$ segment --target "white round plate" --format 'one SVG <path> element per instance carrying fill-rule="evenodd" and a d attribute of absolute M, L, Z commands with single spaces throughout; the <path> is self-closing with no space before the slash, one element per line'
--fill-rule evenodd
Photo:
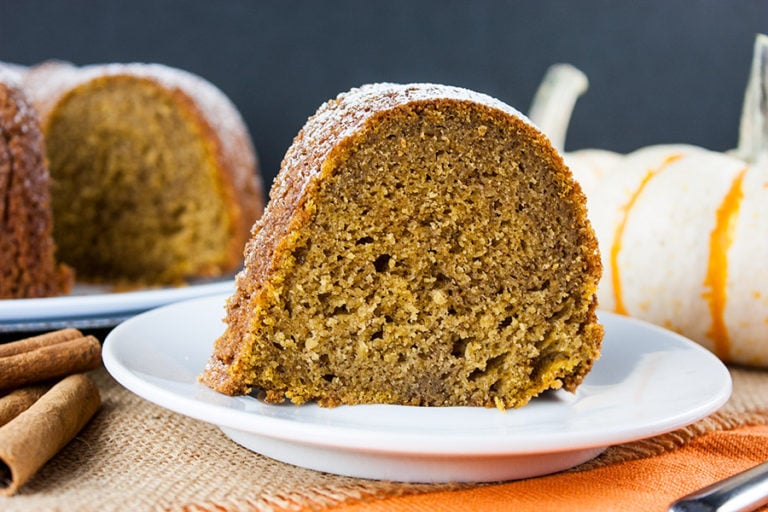
<path fill-rule="evenodd" d="M 519 409 L 509 410 L 463 407 L 422 407 L 379 405 L 342 406 L 329 409 L 315 405 L 269 404 L 251 396 L 227 397 L 196 382 L 212 350 L 212 342 L 223 330 L 225 294 L 178 303 L 141 314 L 117 326 L 106 338 L 102 357 L 110 374 L 129 390 L 167 409 L 217 425 L 234 441 L 258 453 L 299 466 L 354 477 L 415 482 L 498 481 L 536 476 L 563 470 L 593 458 L 610 445 L 637 440 L 680 428 L 712 413 L 727 401 L 731 391 L 730 375 L 722 363 L 708 351 L 681 336 L 643 322 L 603 312 L 599 313 L 606 331 L 601 358 L 575 394 L 559 391 L 546 393 Z"/>
<path fill-rule="evenodd" d="M 231 293 L 234 289 L 234 279 L 225 280 L 193 282 L 185 286 L 144 289 L 122 292 L 113 292 L 110 286 L 103 286 L 76 284 L 71 294 L 65 296 L 27 299 L 10 299 L 0 300 L 0 332 L 31 331 L 69 327 L 88 328 L 111 327 L 130 317 L 153 308 L 179 301 L 227 292 Z"/>

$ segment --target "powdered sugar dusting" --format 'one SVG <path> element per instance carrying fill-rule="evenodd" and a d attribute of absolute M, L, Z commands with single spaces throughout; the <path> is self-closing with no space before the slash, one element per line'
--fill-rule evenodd
<path fill-rule="evenodd" d="M 66 62 L 50 61 L 30 69 L 24 77 L 25 87 L 41 110 L 44 119 L 68 91 L 93 80 L 108 77 L 129 76 L 152 81 L 172 92 L 178 92 L 188 97 L 219 139 L 221 150 L 227 160 L 237 163 L 233 177 L 237 188 L 251 187 L 252 175 L 255 165 L 255 151 L 250 141 L 245 123 L 236 107 L 222 91 L 210 82 L 192 73 L 160 64 L 130 63 L 96 64 L 77 68 Z"/>
<path fill-rule="evenodd" d="M 14 99 L 15 108 L 13 118 L 10 120 L 15 129 L 23 133 L 27 133 L 31 130 L 39 130 L 38 126 L 39 122 L 37 113 L 26 96 L 22 91 L 22 68 L 18 66 L 0 63 L 0 83 L 12 90 L 12 95 Z M 29 126 L 32 124 L 36 126 Z"/>
<path fill-rule="evenodd" d="M 359 131 L 372 116 L 410 103 L 443 100 L 477 103 L 503 112 L 533 126 L 527 118 L 515 109 L 490 96 L 458 87 L 426 83 L 405 84 L 385 83 L 374 83 L 350 90 L 323 104 L 314 115 L 310 117 L 287 152 L 278 175 L 270 192 L 270 201 L 262 217 L 254 226 L 252 237 L 246 249 L 246 266 L 238 277 L 238 287 L 243 290 L 248 289 L 248 283 L 260 282 L 260 278 L 253 278 L 249 273 L 261 274 L 267 271 L 266 266 L 272 257 L 270 253 L 279 238 L 289 227 L 290 217 L 304 195 L 304 190 L 320 173 L 322 164 L 336 145 Z M 261 229 L 269 224 L 270 229 Z"/>
<path fill-rule="evenodd" d="M 239 260 L 251 226 L 263 209 L 262 184 L 255 150 L 242 117 L 234 105 L 222 91 L 206 80 L 189 72 L 159 64 L 129 63 L 97 64 L 81 67 L 60 61 L 48 61 L 32 67 L 23 74 L 24 87 L 38 111 L 45 131 L 58 108 L 69 98 L 80 94 L 87 95 L 92 88 L 111 87 L 145 88 L 151 86 L 163 92 L 163 96 L 173 103 L 172 108 L 182 110 L 190 121 L 198 125 L 201 139 L 212 152 L 216 162 L 222 188 L 231 216 L 233 235 L 230 239 L 229 250 L 230 258 Z M 145 108 L 152 109 L 157 106 L 151 102 Z M 118 111 L 122 107 L 114 105 Z"/>
<path fill-rule="evenodd" d="M 427 83 L 402 84 L 388 83 L 375 83 L 352 89 L 323 104 L 307 122 L 286 155 L 282 168 L 291 168 L 293 173 L 304 167 L 304 163 L 318 159 L 319 164 L 336 144 L 357 132 L 372 115 L 410 103 L 434 100 L 452 100 L 479 103 L 519 118 L 529 124 L 533 125 L 525 116 L 515 109 L 499 100 L 487 95 L 458 87 Z M 279 200 L 284 194 L 282 181 L 279 176 L 271 195 L 272 200 Z M 305 187 L 311 177 L 311 173 L 299 176 L 293 175 L 292 180 L 302 180 L 301 188 Z M 319 173 L 319 167 L 313 170 Z"/>
<path fill-rule="evenodd" d="M 22 82 L 24 74 L 27 69 L 26 67 L 10 63 L 0 61 L 0 81 L 7 84 L 11 84 L 17 87 L 19 87 Z"/>
<path fill-rule="evenodd" d="M 112 64 L 88 66 L 80 69 L 81 80 L 85 82 L 98 77 L 109 76 L 127 75 L 154 80 L 162 86 L 170 90 L 177 90 L 189 96 L 211 126 L 221 139 L 224 152 L 230 154 L 236 152 L 235 144 L 246 130 L 244 122 L 238 111 L 226 95 L 219 89 L 211 83 L 194 74 L 178 69 L 159 64 Z"/>

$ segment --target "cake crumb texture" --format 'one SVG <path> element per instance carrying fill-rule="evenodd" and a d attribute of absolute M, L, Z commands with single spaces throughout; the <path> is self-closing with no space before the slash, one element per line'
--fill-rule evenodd
<path fill-rule="evenodd" d="M 52 204 L 55 222 L 54 234 L 63 260 L 75 267 L 82 281 L 146 285 L 181 284 L 193 278 L 215 277 L 235 272 L 242 264 L 243 250 L 252 225 L 263 209 L 257 157 L 240 114 L 222 92 L 201 78 L 174 68 L 153 64 L 109 64 L 78 68 L 64 63 L 50 62 L 30 69 L 24 82 L 41 113 L 52 178 Z"/>
<path fill-rule="evenodd" d="M 323 105 L 305 126 L 286 155 L 263 218 L 254 227 L 235 294 L 228 301 L 225 333 L 215 342 L 215 350 L 201 380 L 221 392 L 234 395 L 260 389 L 268 401 L 302 403 L 314 399 L 322 405 L 377 403 L 429 406 L 464 405 L 517 408 L 547 389 L 575 390 L 599 356 L 603 331 L 595 316 L 595 294 L 601 270 L 597 244 L 586 216 L 584 196 L 550 143 L 520 113 L 490 97 L 458 88 L 427 84 L 374 84 L 350 91 Z"/>

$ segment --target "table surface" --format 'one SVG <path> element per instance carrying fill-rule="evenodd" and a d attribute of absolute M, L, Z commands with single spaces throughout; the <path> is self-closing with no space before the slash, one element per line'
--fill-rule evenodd
<path fill-rule="evenodd" d="M 128 503 L 131 510 L 298 510 L 347 509 L 369 512 L 373 510 L 431 510 L 439 504 L 443 509 L 494 510 L 515 503 L 519 510 L 533 510 L 558 501 L 562 496 L 579 497 L 574 510 L 608 510 L 620 502 L 622 510 L 662 509 L 659 505 L 707 483 L 768 458 L 768 428 L 764 432 L 749 430 L 756 425 L 768 425 L 768 370 L 730 367 L 735 393 L 720 411 L 684 429 L 645 440 L 612 447 L 596 459 L 565 473 L 534 479 L 490 485 L 454 484 L 408 484 L 358 479 L 323 473 L 282 463 L 252 452 L 232 442 L 215 426 L 188 418 L 152 404 L 123 388 L 102 368 L 90 373 L 101 390 L 102 407 L 82 432 L 13 497 L 0 499 L 0 510 L 11 512 L 43 510 L 125 510 Z M 103 340 L 108 328 L 87 332 Z M 588 488 L 603 493 L 602 497 L 587 493 Z M 15 333 L 2 339 L 19 339 Z"/>

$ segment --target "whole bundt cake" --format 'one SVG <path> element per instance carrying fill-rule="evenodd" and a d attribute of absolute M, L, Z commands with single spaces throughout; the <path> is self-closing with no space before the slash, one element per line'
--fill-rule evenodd
<path fill-rule="evenodd" d="M 25 75 L 25 85 L 41 114 L 53 181 L 52 202 L 55 221 L 54 236 L 59 246 L 62 260 L 75 267 L 80 281 L 150 284 L 177 284 L 190 278 L 217 276 L 235 271 L 242 264 L 243 250 L 251 227 L 263 208 L 256 156 L 244 122 L 235 107 L 221 91 L 202 78 L 180 70 L 156 64 L 97 65 L 80 68 L 53 61 L 33 68 Z"/>
<path fill-rule="evenodd" d="M 52 226 L 49 191 L 49 174 L 45 159 L 44 143 L 37 115 L 20 88 L 15 76 L 0 68 L 0 299 L 47 297 L 67 293 L 72 286 L 73 276 L 71 269 L 55 262 L 55 245 L 51 236 Z"/>
<path fill-rule="evenodd" d="M 255 225 L 234 295 L 228 300 L 226 326 L 200 379 L 210 387 L 230 395 L 262 390 L 268 402 L 317 400 L 323 406 L 366 403 L 519 407 L 543 391 L 555 388 L 576 389 L 598 358 L 603 331 L 595 316 L 596 292 L 601 266 L 595 237 L 586 216 L 584 196 L 548 140 L 513 108 L 484 95 L 448 86 L 377 84 L 351 90 L 326 103 L 306 124 L 286 154 L 263 218 Z"/>

